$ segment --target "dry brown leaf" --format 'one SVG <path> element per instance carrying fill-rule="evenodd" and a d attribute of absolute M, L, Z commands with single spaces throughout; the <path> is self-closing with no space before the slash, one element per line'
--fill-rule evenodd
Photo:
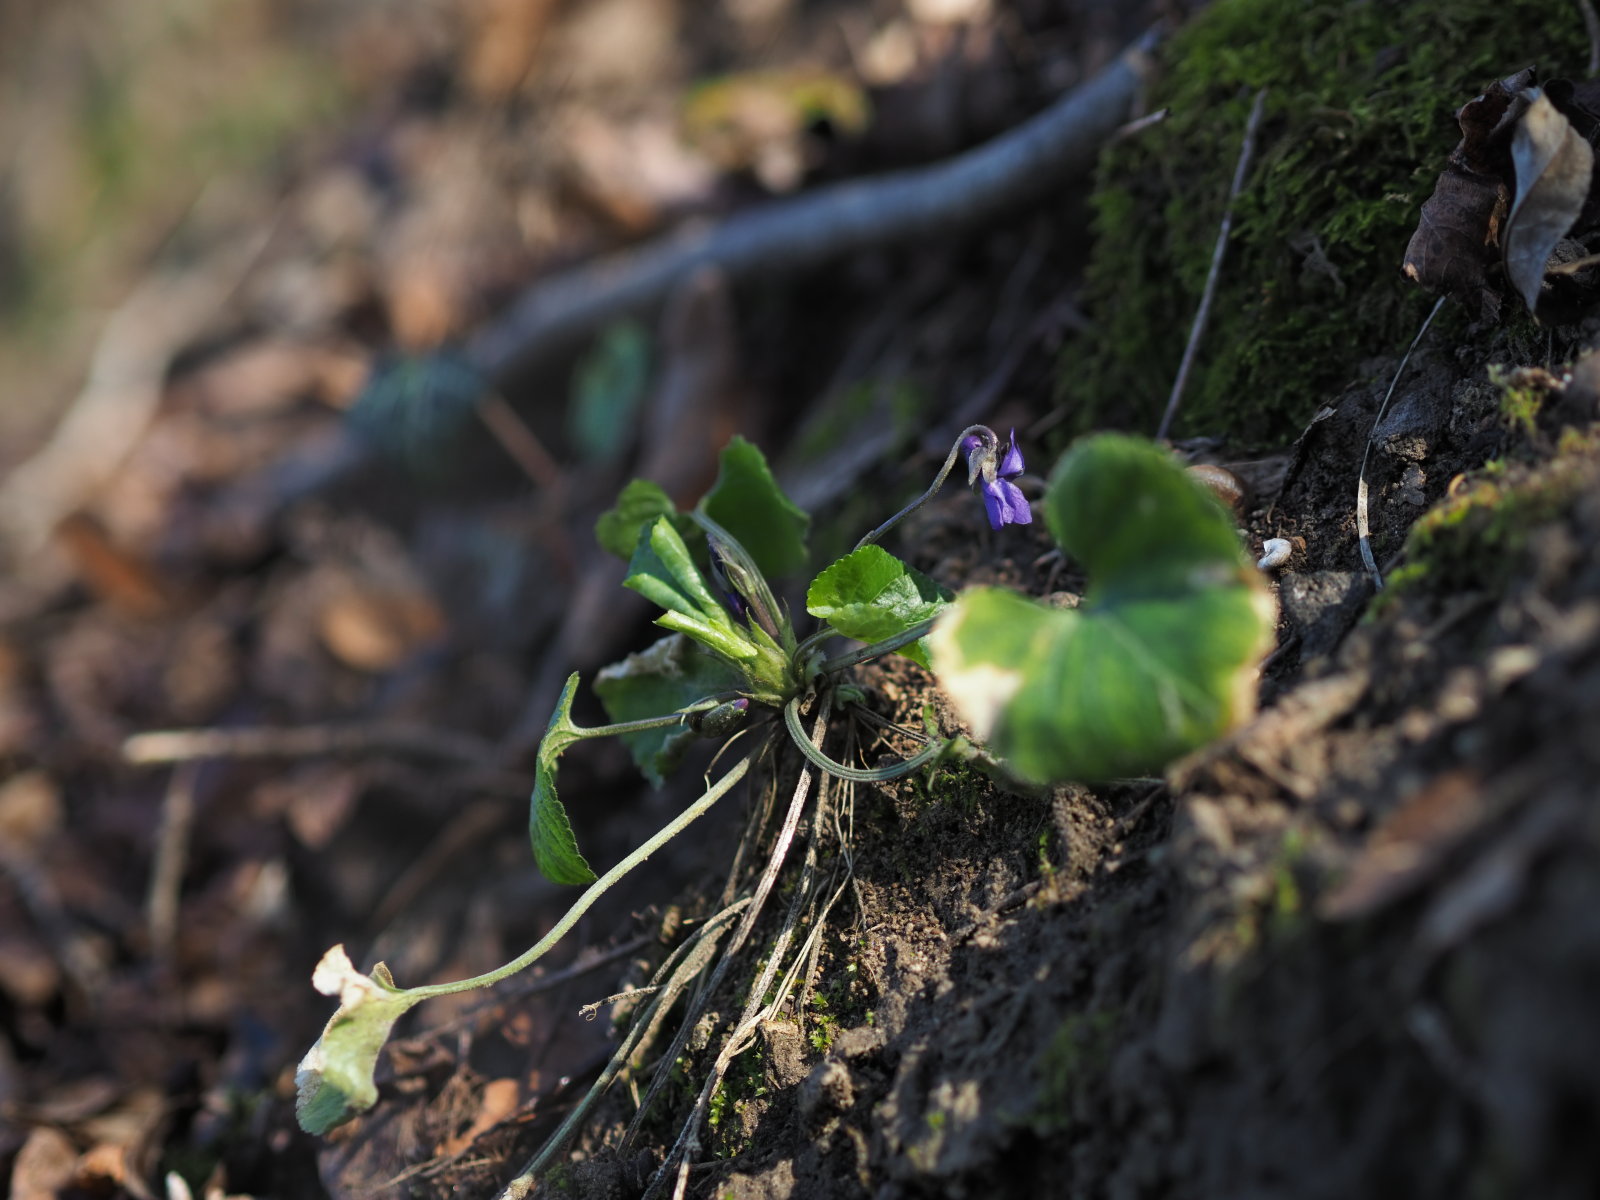
<path fill-rule="evenodd" d="M 314 392 L 320 382 L 317 358 L 310 349 L 287 339 L 263 338 L 220 355 L 180 382 L 179 389 L 193 394 L 196 405 L 214 416 L 235 420 L 264 417 L 280 413 Z"/>
<path fill-rule="evenodd" d="M 164 615 L 171 607 L 173 589 L 148 563 L 117 545 L 96 520 L 81 511 L 63 518 L 56 530 L 57 540 L 67 551 L 82 582 L 111 607 L 134 616 L 149 618 Z"/>
<path fill-rule="evenodd" d="M 11 1175 L 10 1200 L 55 1200 L 60 1190 L 69 1184 L 73 1178 L 78 1158 L 76 1147 L 66 1135 L 49 1126 L 40 1126 L 31 1131 L 16 1158 Z"/>
<path fill-rule="evenodd" d="M 52 955 L 35 939 L 18 931 L 0 931 L 0 988 L 18 1007 L 37 1008 L 49 1002 L 60 990 L 61 971 Z"/>
<path fill-rule="evenodd" d="M 1504 262 L 1508 278 L 1531 312 L 1537 309 L 1547 262 L 1560 239 L 1574 226 L 1588 199 L 1594 164 L 1593 149 L 1543 91 L 1537 88 L 1521 93 L 1529 102 L 1516 126 L 1511 149 L 1517 191 L 1504 234 Z"/>
<path fill-rule="evenodd" d="M 1343 881 L 1323 897 L 1318 907 L 1321 916 L 1332 921 L 1351 920 L 1371 914 L 1414 892 L 1425 883 L 1484 818 L 1480 780 L 1474 772 L 1459 770 L 1442 774 L 1404 801 L 1379 824 L 1357 856 Z"/>
<path fill-rule="evenodd" d="M 389 671 L 438 638 L 445 628 L 445 616 L 426 592 L 354 587 L 333 594 L 322 607 L 317 620 L 318 635 L 326 648 L 342 663 L 360 671 L 378 673 Z"/>
<path fill-rule="evenodd" d="M 360 770 L 339 764 L 311 764 L 264 782 L 254 790 L 252 809 L 261 816 L 283 814 L 291 830 L 302 844 L 313 850 L 325 849 L 353 813 L 363 787 L 363 774 Z"/>
<path fill-rule="evenodd" d="M 468 88 L 477 99 L 489 102 L 502 102 L 519 90 L 533 65 L 551 17 L 557 6 L 557 0 L 475 0 L 465 7 L 468 43 L 465 58 L 465 71 Z"/>
<path fill-rule="evenodd" d="M 1486 272 L 1494 260 L 1500 223 L 1509 200 L 1509 146 L 1514 122 L 1527 102 L 1518 96 L 1532 82 L 1532 70 L 1526 70 L 1493 85 L 1457 112 L 1462 139 L 1451 153 L 1433 194 L 1420 210 L 1418 226 L 1407 247 L 1403 262 L 1403 273 L 1424 287 L 1452 295 L 1474 312 L 1498 313 L 1499 296 L 1489 285 Z"/>
<path fill-rule="evenodd" d="M 41 845 L 61 828 L 64 818 L 64 809 L 60 790 L 52 776 L 41 770 L 30 770 L 13 776 L 0 785 L 0 842 L 5 854 L 25 854 L 36 857 Z"/>
<path fill-rule="evenodd" d="M 443 1156 L 453 1156 L 468 1148 L 476 1139 L 516 1113 L 520 1105 L 520 1087 L 516 1079 L 501 1078 L 488 1081 L 483 1088 L 479 1110 L 471 1124 L 464 1132 L 441 1143 L 437 1153 Z"/>

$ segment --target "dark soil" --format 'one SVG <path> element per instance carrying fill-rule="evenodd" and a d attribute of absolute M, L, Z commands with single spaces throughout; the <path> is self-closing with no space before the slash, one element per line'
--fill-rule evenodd
<path fill-rule="evenodd" d="M 1588 382 L 1594 322 L 1534 333 L 1454 320 L 1425 336 L 1378 419 L 1405 346 L 1379 347 L 1342 394 L 1307 401 L 1299 440 L 1262 448 L 1197 437 L 1178 452 L 1231 467 L 1250 487 L 1239 521 L 1247 544 L 1288 537 L 1293 557 L 1273 578 L 1281 619 L 1253 721 L 1152 779 L 1017 792 L 965 767 L 828 791 L 806 813 L 770 906 L 720 987 L 699 998 L 692 1034 L 636 1132 L 628 1129 L 687 1002 L 601 1103 L 536 1193 L 630 1199 L 673 1184 L 658 1173 L 809 869 L 839 887 L 788 1000 L 728 1069 L 686 1174 L 688 1196 L 728 1198 L 1459 1196 L 1592 1197 L 1600 1183 L 1600 539 L 1600 393 Z M 550 960 L 494 992 L 431 1002 L 409 1016 L 381 1061 L 378 1106 L 320 1141 L 294 1126 L 294 1067 L 331 1007 L 308 980 L 333 943 L 413 984 L 498 966 L 543 934 L 572 897 L 533 872 L 525 835 L 529 729 L 543 729 L 551 683 L 649 643 L 644 613 L 590 554 L 588 528 L 650 443 L 600 467 L 567 445 L 549 379 L 506 398 L 555 449 L 557 478 L 533 487 L 498 464 L 463 482 L 345 461 L 341 417 L 372 354 L 437 317 L 459 334 L 552 251 L 499 255 L 447 221 L 428 255 L 399 251 L 401 219 L 425 220 L 424 194 L 514 227 L 499 200 L 547 203 L 572 247 L 608 247 L 668 222 L 666 199 L 627 230 L 628 196 L 527 148 L 527 100 L 401 91 L 402 105 L 315 167 L 250 284 L 163 372 L 161 408 L 123 462 L 0 587 L 0 1148 L 16 1197 L 157 1195 L 176 1171 L 198 1195 L 492 1197 L 523 1168 L 613 1053 L 642 987 L 688 936 L 758 876 L 801 764 L 781 733 L 756 780 L 600 904 Z M 824 496 L 813 541 L 825 558 L 923 486 L 949 445 L 933 433 L 997 377 L 986 415 L 1046 467 L 1060 339 L 1094 332 L 1062 299 L 1080 278 L 1085 208 L 1071 204 L 945 245 L 884 254 L 739 296 L 663 353 L 653 405 L 680 379 L 672 468 L 700 486 L 728 429 L 756 430 L 797 490 Z M 1111 5 L 1017 2 L 953 41 L 923 29 L 934 82 L 886 98 L 872 142 L 817 149 L 816 180 L 943 154 L 1022 117 L 1066 77 L 1082 78 L 1143 24 Z M 1039 524 L 991 533 L 976 499 L 954 486 L 889 539 L 894 551 L 950 586 L 997 582 L 1062 600 L 1084 586 Z M 613 864 L 695 795 L 703 760 L 654 793 L 611 748 L 582 747 L 562 760 L 561 789 L 590 862 Z M 365 742 L 138 767 L 125 759 L 130 734 L 176 728 L 356 730 Z M 868 709 L 906 729 L 959 727 L 929 675 L 894 656 L 858 671 Z M 756 61 L 749 45 L 703 33 L 654 87 Z M 786 17 L 779 44 L 845 60 L 826 4 Z M 1372 545 L 1391 587 L 1376 593 L 1356 549 L 1355 496 L 1368 439 Z M 374 155 L 399 174 L 377 205 L 331 217 L 354 171 L 376 190 Z M 469 201 L 449 192 L 454 144 L 507 196 Z M 354 285 L 318 221 L 365 222 Z M 884 448 L 837 485 L 835 452 L 865 427 Z M 848 733 L 869 765 L 913 749 L 863 723 Z M 758 179 L 730 167 L 705 212 L 745 204 Z M 442 246 L 457 250 L 458 293 L 414 277 Z M 434 47 L 413 62 L 407 86 L 465 68 Z M 1491 383 L 1490 363 L 1529 369 L 1518 384 Z"/>

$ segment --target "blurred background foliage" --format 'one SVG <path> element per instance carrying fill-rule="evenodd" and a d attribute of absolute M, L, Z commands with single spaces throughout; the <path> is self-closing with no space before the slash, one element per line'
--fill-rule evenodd
<path fill-rule="evenodd" d="M 131 279 L 200 209 L 235 210 L 262 181 L 281 175 L 291 135 L 304 153 L 304 132 L 350 109 L 383 71 L 382 14 L 389 0 L 138 0 L 9 0 L 0 6 L 0 378 L 5 381 L 0 413 L 0 462 L 13 462 L 69 397 L 73 379 L 107 311 L 125 296 Z"/>

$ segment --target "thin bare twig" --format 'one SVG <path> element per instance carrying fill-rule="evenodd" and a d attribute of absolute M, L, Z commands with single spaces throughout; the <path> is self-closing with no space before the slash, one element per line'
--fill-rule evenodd
<path fill-rule="evenodd" d="M 1381 424 L 1397 385 L 1413 353 L 1446 300 L 1442 295 L 1422 324 L 1397 368 L 1369 432 L 1359 472 L 1356 512 L 1359 550 L 1364 564 L 1370 575 L 1377 590 L 1382 590 L 1384 583 L 1370 546 L 1370 531 L 1368 511 L 1368 487 L 1366 473 L 1371 451 L 1377 431 Z"/>
<path fill-rule="evenodd" d="M 545 492 L 560 492 L 564 479 L 562 468 L 530 428 L 498 392 L 490 392 L 479 400 L 477 411 L 480 419 L 507 454 L 533 483 Z"/>
<path fill-rule="evenodd" d="M 812 949 L 820 945 L 828 913 L 843 893 L 846 881 L 839 881 L 818 912 L 818 868 L 817 837 L 808 838 L 802 874 L 794 893 L 786 919 L 768 947 L 766 966 L 750 986 L 744 1009 L 724 1040 L 696 1101 L 667 1160 L 655 1176 L 645 1196 L 647 1200 L 665 1186 L 667 1171 L 675 1157 L 678 1164 L 672 1200 L 684 1200 L 689 1175 L 700 1148 L 700 1133 L 714 1095 L 733 1060 L 751 1045 L 759 1028 L 786 1004 L 803 964 Z M 775 987 L 774 982 L 794 937 L 799 931 L 803 918 L 810 929 L 807 938 Z M 829 779 L 820 777 L 813 832 L 825 822 Z M 813 747 L 820 746 L 828 703 L 823 699 L 811 736 Z M 785 826 L 786 832 L 797 822 L 798 804 L 792 806 Z M 769 864 L 768 875 L 775 878 L 773 866 Z"/>
<path fill-rule="evenodd" d="M 1587 65 L 1587 75 L 1592 78 L 1600 73 L 1600 18 L 1591 0 L 1577 0 L 1590 44 L 1590 53 Z"/>
<path fill-rule="evenodd" d="M 1112 66 L 1020 126 L 944 163 L 828 186 L 736 216 L 714 227 L 688 229 L 640 249 L 610 257 L 533 286 L 499 319 L 479 332 L 466 349 L 473 363 L 491 377 L 512 374 L 546 362 L 607 321 L 657 305 L 678 281 L 701 266 L 717 266 L 733 281 L 800 270 L 871 248 L 938 237 L 979 224 L 999 211 L 1042 198 L 1063 181 L 1088 169 L 1101 146 L 1118 131 L 1149 69 L 1149 56 L 1160 38 L 1153 30 L 1124 52 Z"/>
<path fill-rule="evenodd" d="M 134 765 L 151 765 L 214 758 L 304 758 L 379 751 L 455 760 L 482 765 L 495 762 L 495 749 L 488 743 L 472 735 L 389 721 L 344 726 L 326 725 L 283 728 L 251 727 L 156 731 L 131 736 L 122 745 L 123 758 Z"/>
<path fill-rule="evenodd" d="M 1175 416 L 1209 316 L 1232 226 L 1235 202 L 1242 189 L 1254 149 L 1256 135 L 1263 112 L 1267 89 L 1263 88 L 1256 94 L 1246 125 L 1240 154 L 1230 188 L 1201 299 L 1170 396 L 1156 434 L 1157 440 L 1165 440 Z"/>
<path fill-rule="evenodd" d="M 147 924 L 152 956 L 158 961 L 169 961 L 175 944 L 181 887 L 187 861 L 190 831 L 194 814 L 196 784 L 200 768 L 198 763 L 186 762 L 178 765 L 171 777 L 163 802 L 146 904 Z"/>
<path fill-rule="evenodd" d="M 709 966 L 719 940 L 730 919 L 749 904 L 748 897 L 729 906 L 708 920 L 669 956 L 649 982 L 653 994 L 645 1000 L 626 1037 L 586 1093 L 520 1173 L 503 1187 L 495 1200 L 523 1200 L 533 1193 L 538 1176 L 562 1149 L 618 1074 L 635 1066 L 641 1053 L 653 1040 L 655 1033 L 683 992 Z"/>
<path fill-rule="evenodd" d="M 1129 139 L 1166 120 L 1170 114 L 1170 109 L 1163 108 L 1128 122 L 1116 130 L 1111 140 L 1116 143 Z"/>

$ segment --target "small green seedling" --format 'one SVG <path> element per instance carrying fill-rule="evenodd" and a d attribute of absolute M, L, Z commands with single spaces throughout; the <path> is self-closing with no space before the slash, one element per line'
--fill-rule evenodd
<path fill-rule="evenodd" d="M 759 748 L 751 749 L 656 835 L 598 878 L 579 848 L 556 786 L 559 757 L 573 742 L 620 736 L 643 773 L 659 785 L 695 738 L 730 739 L 784 729 L 811 765 L 841 779 L 869 783 L 898 778 L 951 754 L 978 754 L 963 740 L 905 732 L 927 747 L 904 761 L 867 770 L 837 761 L 802 727 L 801 714 L 854 709 L 860 696 L 848 673 L 862 662 L 896 651 L 933 670 L 958 711 L 1011 777 L 1036 782 L 1145 774 L 1222 733 L 1250 712 L 1257 663 L 1273 633 L 1272 603 L 1221 506 L 1159 449 L 1132 439 L 1104 436 L 1081 442 L 1056 468 L 1044 499 L 1046 521 L 1058 541 L 1091 575 L 1083 607 L 1061 611 L 1001 589 L 975 589 L 958 596 L 875 544 L 887 531 L 934 496 L 963 455 L 994 530 L 1032 523 L 1032 509 L 1017 482 L 1025 468 L 1014 435 L 1005 443 L 987 427 L 971 426 L 958 437 L 928 491 L 811 579 L 806 612 L 821 624 L 802 640 L 768 581 L 804 571 L 809 518 L 783 495 L 758 448 L 736 437 L 724 452 L 717 484 L 693 510 L 679 513 L 658 486 L 636 479 L 596 526 L 600 543 L 630 563 L 625 585 L 655 603 L 666 637 L 600 672 L 594 686 L 614 724 L 583 728 L 570 717 L 580 677 L 567 679 L 536 757 L 529 831 L 536 863 L 550 880 L 587 889 L 539 943 L 501 968 L 467 980 L 407 989 L 398 987 L 381 963 L 362 975 L 339 946 L 325 954 L 312 982 L 340 1006 L 299 1068 L 297 1116 L 307 1131 L 322 1134 L 377 1102 L 373 1073 L 382 1046 L 399 1016 L 424 999 L 494 984 L 540 958 L 614 882 L 701 816 L 747 773 Z M 823 646 L 841 636 L 868 644 L 829 658 Z"/>

